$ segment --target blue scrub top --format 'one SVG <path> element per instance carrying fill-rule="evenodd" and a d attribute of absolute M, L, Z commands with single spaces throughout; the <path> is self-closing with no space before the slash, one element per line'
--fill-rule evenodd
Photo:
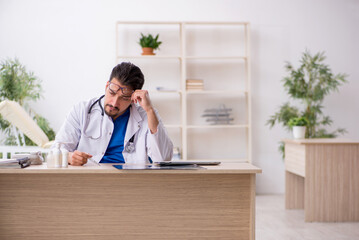
<path fill-rule="evenodd" d="M 104 156 L 103 157 L 100 162 L 101 163 L 125 163 L 125 161 L 122 153 L 124 149 L 124 143 L 125 135 L 129 118 L 130 114 L 130 107 L 128 107 L 128 109 L 120 116 L 114 121 L 114 129 L 108 146 Z"/>

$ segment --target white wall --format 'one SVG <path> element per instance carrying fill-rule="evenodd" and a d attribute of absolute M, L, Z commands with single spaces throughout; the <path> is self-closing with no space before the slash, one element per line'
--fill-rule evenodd
<path fill-rule="evenodd" d="M 45 97 L 32 106 L 49 120 L 54 129 L 58 130 L 71 106 L 77 101 L 100 95 L 104 89 L 104 85 L 115 62 L 115 22 L 119 20 L 178 21 L 251 21 L 252 84 L 253 138 L 253 162 L 263 169 L 263 173 L 257 177 L 258 193 L 280 193 L 284 191 L 284 165 L 277 150 L 278 140 L 291 136 L 279 127 L 269 130 L 265 123 L 269 117 L 288 98 L 283 90 L 281 80 L 285 74 L 284 69 L 284 62 L 289 61 L 298 66 L 298 60 L 302 52 L 307 48 L 313 52 L 326 51 L 327 62 L 335 73 L 342 72 L 350 74 L 348 83 L 326 99 L 324 111 L 334 119 L 334 127 L 345 127 L 348 131 L 347 137 L 359 139 L 359 131 L 356 125 L 359 117 L 358 105 L 359 101 L 359 70 L 357 66 L 359 61 L 359 0 L 297 0 L 293 1 L 279 0 L 188 0 L 168 1 L 154 0 L 150 1 L 138 0 L 126 1 L 122 0 L 62 1 L 18 0 L 0 0 L 0 59 L 17 57 L 41 79 Z"/>

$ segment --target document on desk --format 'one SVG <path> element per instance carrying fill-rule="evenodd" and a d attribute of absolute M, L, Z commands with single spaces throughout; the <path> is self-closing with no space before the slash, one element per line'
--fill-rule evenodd
<path fill-rule="evenodd" d="M 20 168 L 20 166 L 18 162 L 19 161 L 17 161 L 14 159 L 0 159 L 0 168 Z"/>
<path fill-rule="evenodd" d="M 206 169 L 206 168 L 196 165 L 188 165 L 170 166 L 151 165 L 128 165 L 124 164 L 126 165 L 114 165 L 112 166 L 120 170 L 191 170 Z"/>
<path fill-rule="evenodd" d="M 27 157 L 23 158 L 15 159 L 0 159 L 0 168 L 25 168 L 31 165 L 31 160 Z"/>
<path fill-rule="evenodd" d="M 90 157 L 85 165 L 88 166 L 101 166 L 101 164 L 96 162 L 96 161 L 91 158 Z"/>
<path fill-rule="evenodd" d="M 155 162 L 155 164 L 162 166 L 170 166 L 187 165 L 218 165 L 222 163 L 218 161 L 187 161 L 181 160 L 179 161 L 165 161 Z"/>

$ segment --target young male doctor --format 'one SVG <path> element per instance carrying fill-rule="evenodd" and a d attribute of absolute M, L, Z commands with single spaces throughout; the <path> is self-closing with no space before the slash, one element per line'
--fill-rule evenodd
<path fill-rule="evenodd" d="M 79 103 L 73 107 L 64 123 L 56 136 L 55 142 L 63 142 L 62 146 L 69 151 L 69 164 L 79 166 L 87 163 L 89 159 L 97 163 L 129 163 L 140 164 L 149 163 L 150 159 L 155 162 L 160 161 L 172 160 L 173 145 L 161 121 L 157 112 L 152 105 L 147 90 L 141 90 L 144 83 L 144 77 L 139 67 L 127 62 L 124 62 L 114 67 L 109 80 L 106 84 L 105 95 L 91 100 Z"/>

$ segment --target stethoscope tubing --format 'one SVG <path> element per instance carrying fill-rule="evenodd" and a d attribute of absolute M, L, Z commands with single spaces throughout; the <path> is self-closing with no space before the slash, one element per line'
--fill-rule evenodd
<path fill-rule="evenodd" d="M 90 107 L 88 111 L 88 114 L 90 114 L 92 110 L 92 109 L 96 103 L 98 103 L 101 109 L 101 115 L 104 116 L 104 109 L 102 105 L 101 104 L 101 99 L 106 95 L 103 95 L 95 101 Z"/>

